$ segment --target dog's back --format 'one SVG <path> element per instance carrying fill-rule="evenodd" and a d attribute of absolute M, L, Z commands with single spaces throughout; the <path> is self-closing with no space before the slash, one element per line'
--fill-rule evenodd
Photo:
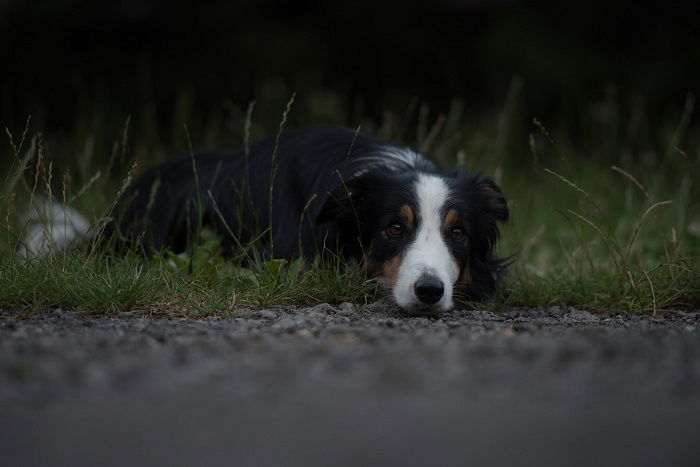
<path fill-rule="evenodd" d="M 238 243 L 245 244 L 271 227 L 275 256 L 289 258 L 302 254 L 310 257 L 318 253 L 324 240 L 331 244 L 338 235 L 338 226 L 331 222 L 316 225 L 316 220 L 329 193 L 337 189 L 355 174 L 377 166 L 396 171 L 421 168 L 435 170 L 436 166 L 421 155 L 400 144 L 381 141 L 349 128 L 329 125 L 320 125 L 304 129 L 285 131 L 279 138 L 272 136 L 251 145 L 250 150 L 216 151 L 180 156 L 148 170 L 122 193 L 112 214 L 113 220 L 105 228 L 103 236 L 112 240 L 119 246 L 139 244 L 145 253 L 166 247 L 178 251 L 184 250 L 192 239 L 201 219 L 202 224 L 214 229 L 220 236 L 224 245 L 232 251 Z"/>

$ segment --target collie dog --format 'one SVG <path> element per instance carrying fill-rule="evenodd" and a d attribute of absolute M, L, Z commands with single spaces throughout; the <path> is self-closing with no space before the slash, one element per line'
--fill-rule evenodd
<path fill-rule="evenodd" d="M 323 125 L 283 133 L 258 142 L 245 149 L 211 151 L 172 159 L 145 172 L 123 192 L 102 235 L 122 246 L 137 244 L 145 253 L 166 248 L 181 252 L 188 247 L 198 225 L 212 228 L 232 255 L 238 247 L 256 239 L 265 256 L 290 259 L 302 256 L 310 259 L 330 252 L 361 263 L 369 276 L 384 285 L 397 305 L 410 312 L 443 312 L 453 307 L 455 295 L 473 300 L 487 300 L 493 293 L 504 264 L 493 253 L 499 234 L 498 223 L 508 219 L 508 209 L 503 193 L 490 178 L 481 175 L 441 169 L 431 158 L 399 143 L 383 141 L 346 127 Z"/>

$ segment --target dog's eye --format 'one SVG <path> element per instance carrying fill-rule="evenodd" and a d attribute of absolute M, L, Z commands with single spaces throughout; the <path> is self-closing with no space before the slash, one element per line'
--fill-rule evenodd
<path fill-rule="evenodd" d="M 466 235 L 466 234 L 463 228 L 459 227 L 452 228 L 449 234 L 451 239 L 458 242 L 463 241 Z"/>
<path fill-rule="evenodd" d="M 389 235 L 393 237 L 398 237 L 402 235 L 404 231 L 404 228 L 402 224 L 398 223 L 393 223 L 388 226 L 386 230 Z"/>

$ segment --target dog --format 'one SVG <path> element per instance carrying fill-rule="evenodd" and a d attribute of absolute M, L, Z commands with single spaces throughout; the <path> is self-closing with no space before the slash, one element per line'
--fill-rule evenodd
<path fill-rule="evenodd" d="M 508 220 L 509 212 L 503 193 L 490 177 L 458 171 L 447 172 L 429 157 L 399 143 L 383 141 L 352 129 L 328 124 L 281 133 L 235 151 L 220 150 L 178 157 L 148 170 L 123 192 L 102 235 L 119 248 L 136 244 L 144 253 L 169 248 L 177 252 L 186 250 L 198 225 L 212 228 L 232 255 L 240 246 L 257 239 L 266 257 L 293 259 L 301 256 L 310 259 L 328 252 L 362 264 L 369 278 L 374 278 L 389 291 L 394 302 L 408 312 L 443 312 L 454 307 L 455 295 L 471 300 L 485 300 L 491 298 L 506 262 L 493 255 L 499 235 L 499 223 Z"/>

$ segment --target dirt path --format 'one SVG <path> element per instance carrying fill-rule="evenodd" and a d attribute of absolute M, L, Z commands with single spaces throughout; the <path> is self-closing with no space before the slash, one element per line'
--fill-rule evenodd
<path fill-rule="evenodd" d="M 358 310 L 347 304 L 337 308 L 325 305 L 299 310 L 242 311 L 238 318 L 192 320 L 133 317 L 79 318 L 58 310 L 36 320 L 15 320 L 6 312 L 0 320 L 0 465 L 387 465 L 700 465 L 700 313 L 665 313 L 661 319 L 614 313 L 594 314 L 572 310 L 520 310 L 503 313 L 461 311 L 435 319 L 402 317 L 379 304 Z"/>

